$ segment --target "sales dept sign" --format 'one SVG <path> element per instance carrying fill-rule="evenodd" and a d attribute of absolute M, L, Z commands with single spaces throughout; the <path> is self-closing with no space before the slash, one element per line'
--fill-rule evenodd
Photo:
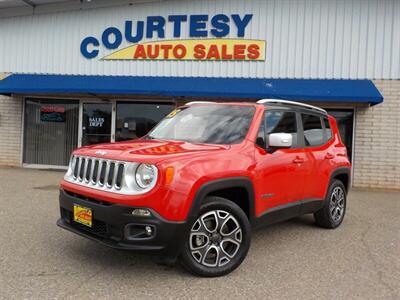
<path fill-rule="evenodd" d="M 246 31 L 252 22 L 253 14 L 242 15 L 236 14 L 227 15 L 223 14 L 218 14 L 213 16 L 205 15 L 171 15 L 166 18 L 161 16 L 148 16 L 145 21 L 125 21 L 125 28 L 109 27 L 104 30 L 100 37 L 88 36 L 82 40 L 80 48 L 82 55 L 89 60 L 98 57 L 100 47 L 104 47 L 109 50 L 115 51 L 101 59 L 108 60 L 218 60 L 261 61 L 265 60 L 265 52 L 266 42 L 262 40 L 246 39 Z M 166 37 L 167 25 L 172 28 L 172 37 Z M 132 45 L 121 49 L 120 47 L 124 40 Z M 188 30 L 187 34 L 190 38 L 182 39 L 184 28 Z M 144 38 L 155 41 L 142 42 Z M 228 35 L 235 36 L 235 38 L 227 38 Z"/>

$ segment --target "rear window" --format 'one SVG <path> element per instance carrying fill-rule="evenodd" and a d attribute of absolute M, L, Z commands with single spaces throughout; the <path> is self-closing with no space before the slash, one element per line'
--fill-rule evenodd
<path fill-rule="evenodd" d="M 303 128 L 304 132 L 305 146 L 318 146 L 323 144 L 324 142 L 324 135 L 322 126 L 321 119 L 319 116 L 308 114 L 302 114 L 302 120 Z"/>

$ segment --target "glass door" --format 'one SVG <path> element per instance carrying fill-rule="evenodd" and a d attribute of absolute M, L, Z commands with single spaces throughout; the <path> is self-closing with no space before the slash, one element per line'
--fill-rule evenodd
<path fill-rule="evenodd" d="M 83 103 L 82 132 L 82 146 L 103 143 L 107 143 L 111 142 L 112 128 L 112 103 Z"/>

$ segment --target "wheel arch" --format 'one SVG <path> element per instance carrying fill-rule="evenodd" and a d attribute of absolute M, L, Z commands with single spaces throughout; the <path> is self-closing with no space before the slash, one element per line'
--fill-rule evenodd
<path fill-rule="evenodd" d="M 240 188 L 245 190 L 248 196 L 248 201 L 249 221 L 251 225 L 255 218 L 255 197 L 254 188 L 251 179 L 247 177 L 243 176 L 241 177 L 231 177 L 214 180 L 203 183 L 197 190 L 193 199 L 185 222 L 184 228 L 182 231 L 183 236 L 177 243 L 177 248 L 182 250 L 182 246 L 189 237 L 190 227 L 193 222 L 197 219 L 198 215 L 201 205 L 208 195 L 218 195 L 221 191 L 234 188 Z M 174 259 L 181 254 L 181 250 L 179 250 Z"/>
<path fill-rule="evenodd" d="M 342 182 L 345 187 L 347 194 L 350 187 L 351 172 L 350 168 L 345 167 L 341 167 L 334 170 L 331 175 L 330 178 L 328 189 L 333 180 L 338 180 Z"/>
<path fill-rule="evenodd" d="M 231 201 L 238 205 L 245 213 L 248 217 L 251 224 L 254 219 L 255 213 L 255 197 L 254 188 L 251 180 L 247 177 L 231 177 L 227 178 L 219 179 L 204 183 L 197 191 L 193 199 L 190 211 L 189 210 L 188 221 L 193 221 L 196 217 L 202 203 L 208 196 L 219 196 Z M 246 201 L 239 201 L 242 197 L 246 197 Z"/>

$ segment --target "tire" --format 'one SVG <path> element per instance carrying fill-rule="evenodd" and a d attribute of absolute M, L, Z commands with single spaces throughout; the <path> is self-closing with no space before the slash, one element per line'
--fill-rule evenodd
<path fill-rule="evenodd" d="M 342 222 L 344 218 L 346 211 L 347 200 L 347 196 L 345 187 L 341 181 L 337 180 L 333 180 L 328 189 L 326 197 L 324 201 L 324 206 L 318 211 L 314 215 L 315 220 L 317 225 L 324 228 L 333 229 L 338 227 Z"/>
<path fill-rule="evenodd" d="M 251 227 L 247 216 L 239 206 L 229 200 L 219 197 L 207 197 L 199 210 L 196 220 L 189 227 L 189 233 L 183 247 L 181 257 L 181 262 L 186 269 L 193 274 L 205 277 L 215 277 L 225 275 L 235 270 L 243 261 L 246 256 L 250 246 L 251 240 Z"/>

